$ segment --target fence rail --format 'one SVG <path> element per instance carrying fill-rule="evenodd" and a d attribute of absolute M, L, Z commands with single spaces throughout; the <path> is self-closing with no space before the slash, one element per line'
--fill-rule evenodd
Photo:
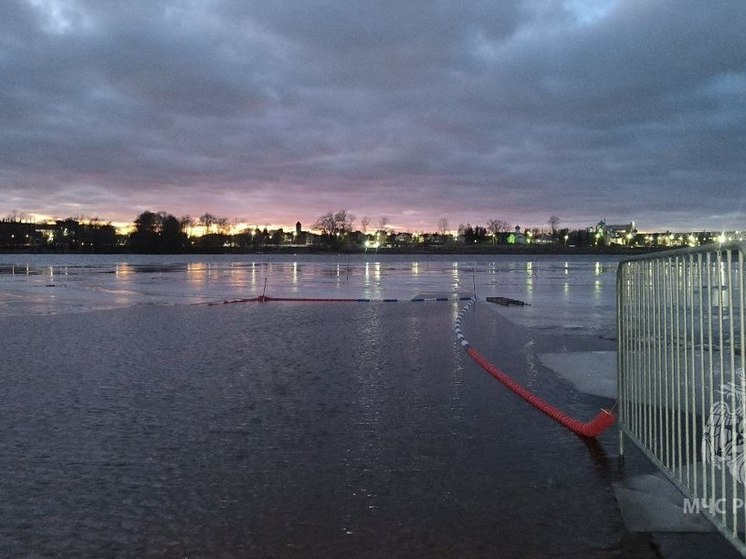
<path fill-rule="evenodd" d="M 744 262 L 746 243 L 731 243 L 658 253 L 624 261 L 619 265 L 617 276 L 618 366 L 620 452 L 623 456 L 624 435 L 628 436 L 682 491 L 746 557 L 746 380 L 744 376 L 745 349 Z"/>

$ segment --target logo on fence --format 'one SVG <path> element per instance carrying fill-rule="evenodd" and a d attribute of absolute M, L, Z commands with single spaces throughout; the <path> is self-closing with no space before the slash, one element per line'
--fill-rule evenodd
<path fill-rule="evenodd" d="M 721 392 L 721 398 L 711 406 L 708 420 L 704 430 L 702 442 L 702 459 L 707 464 L 711 464 L 718 469 L 727 469 L 740 483 L 746 483 L 746 446 L 744 437 L 746 433 L 746 414 L 744 410 L 746 403 L 746 382 L 743 369 L 739 367 L 736 371 L 737 382 L 724 383 Z"/>

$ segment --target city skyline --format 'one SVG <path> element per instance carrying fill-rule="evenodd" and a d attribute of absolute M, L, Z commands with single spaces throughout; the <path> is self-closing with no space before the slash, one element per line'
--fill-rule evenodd
<path fill-rule="evenodd" d="M 210 2 L 155 1 L 120 4 L 78 0 L 19 0 L 2 4 L 0 51 L 0 213 L 21 212 L 33 219 L 96 216 L 124 225 L 146 210 L 196 216 L 206 212 L 253 224 L 290 227 L 298 220 L 308 227 L 322 214 L 343 208 L 376 224 L 385 215 L 393 230 L 434 230 L 439 219 L 475 225 L 497 218 L 521 227 L 545 227 L 550 214 L 560 216 L 562 228 L 584 228 L 604 219 L 609 223 L 636 222 L 639 230 L 736 230 L 746 228 L 744 139 L 746 135 L 746 41 L 740 24 L 746 17 L 746 4 L 736 0 L 715 3 L 590 0 L 448 4 L 425 2 L 257 4 L 229 0 Z"/>

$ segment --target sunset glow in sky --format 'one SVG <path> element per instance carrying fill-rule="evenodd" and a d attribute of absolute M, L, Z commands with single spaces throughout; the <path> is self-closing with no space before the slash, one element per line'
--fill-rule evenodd
<path fill-rule="evenodd" d="M 563 227 L 585 227 L 605 218 L 609 223 L 635 222 L 640 229 L 746 229 L 746 3 L 742 0 L 610 0 L 434 2 L 430 0 L 276 2 L 240 0 L 9 0 L 0 2 L 0 218 L 14 211 L 37 216 L 96 216 L 117 222 L 131 222 L 144 209 L 196 216 L 206 212 L 257 225 L 309 225 L 321 214 L 343 208 L 376 224 L 384 215 L 395 230 L 434 230 L 443 216 L 453 225 L 499 219 L 524 226 L 545 226 L 549 215 L 559 215 Z"/>

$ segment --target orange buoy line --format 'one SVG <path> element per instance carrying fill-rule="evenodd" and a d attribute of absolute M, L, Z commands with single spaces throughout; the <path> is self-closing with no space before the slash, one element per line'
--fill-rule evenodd
<path fill-rule="evenodd" d="M 516 394 L 544 413 L 576 434 L 590 438 L 598 436 L 615 423 L 615 416 L 611 411 L 603 409 L 590 421 L 582 422 L 573 418 L 542 399 L 518 383 L 505 373 L 492 364 L 469 343 L 462 334 L 461 323 L 464 315 L 475 301 L 472 299 L 461 311 L 458 316 L 454 327 L 457 338 L 469 356 L 487 372 Z"/>

